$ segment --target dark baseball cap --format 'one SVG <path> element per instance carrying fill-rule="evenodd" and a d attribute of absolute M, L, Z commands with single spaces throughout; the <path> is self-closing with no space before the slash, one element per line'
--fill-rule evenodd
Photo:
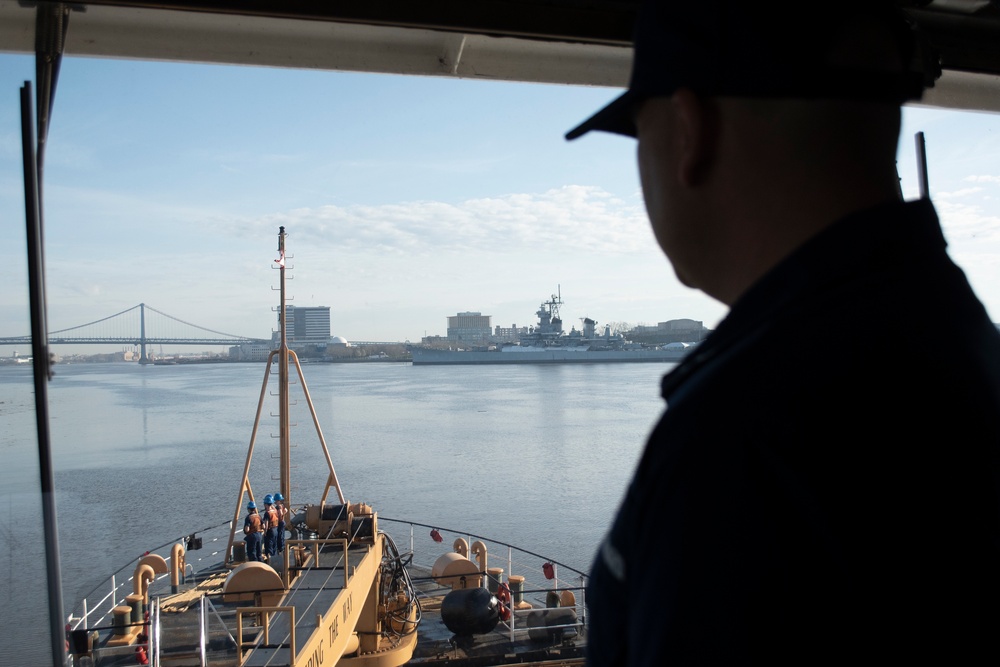
<path fill-rule="evenodd" d="M 631 79 L 628 91 L 565 136 L 570 141 L 594 129 L 635 137 L 634 113 L 639 102 L 651 97 L 672 95 L 678 88 L 687 88 L 704 95 L 759 98 L 850 99 L 899 104 L 920 98 L 924 87 L 924 74 L 908 70 L 916 47 L 913 32 L 891 0 L 865 0 L 838 7 L 806 0 L 771 0 L 759 4 L 742 0 L 643 0 L 637 16 Z"/>

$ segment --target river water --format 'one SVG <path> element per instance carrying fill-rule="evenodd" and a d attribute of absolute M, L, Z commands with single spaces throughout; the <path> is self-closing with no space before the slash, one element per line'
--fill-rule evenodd
<path fill-rule="evenodd" d="M 585 571 L 613 515 L 647 434 L 662 409 L 658 381 L 671 364 L 609 364 L 537 366 L 414 366 L 402 363 L 304 364 L 305 377 L 344 493 L 350 502 L 367 501 L 383 516 L 455 528 L 506 541 Z M 134 556 L 195 529 L 223 523 L 233 514 L 265 368 L 263 364 L 145 366 L 122 364 L 59 365 L 49 391 L 64 595 L 66 610 Z M 4 616 L 27 630 L 0 633 L 0 664 L 45 664 L 49 661 L 45 578 L 31 368 L 0 365 L 0 599 Z M 315 501 L 328 473 L 304 399 L 292 406 L 292 503 Z M 277 408 L 273 378 L 268 389 L 249 480 L 257 497 L 277 490 Z"/>

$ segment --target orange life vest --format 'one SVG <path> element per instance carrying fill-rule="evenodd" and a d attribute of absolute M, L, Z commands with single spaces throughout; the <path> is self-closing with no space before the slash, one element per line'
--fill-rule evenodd
<path fill-rule="evenodd" d="M 278 513 L 273 506 L 267 509 L 266 508 L 268 528 L 276 528 L 277 526 L 279 514 Z"/>
<path fill-rule="evenodd" d="M 247 516 L 249 523 L 244 528 L 245 535 L 253 532 L 262 532 L 263 530 L 262 521 L 260 515 L 255 512 Z"/>

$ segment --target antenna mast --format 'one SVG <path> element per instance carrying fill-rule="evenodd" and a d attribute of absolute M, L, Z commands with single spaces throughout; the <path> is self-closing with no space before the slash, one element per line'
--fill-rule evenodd
<path fill-rule="evenodd" d="M 266 367 L 244 467 L 237 503 L 234 511 L 226 553 L 226 563 L 232 562 L 234 541 L 245 494 L 254 499 L 249 478 L 251 463 L 264 405 L 272 364 L 277 362 L 279 377 L 279 485 L 288 507 L 292 507 L 292 492 L 290 476 L 290 449 L 289 381 L 290 361 L 294 363 L 297 374 L 329 472 L 319 505 L 324 506 L 331 489 L 335 491 L 340 504 L 346 504 L 329 452 L 297 355 L 288 347 L 287 332 L 285 228 L 280 226 L 278 236 L 278 257 L 274 262 L 280 271 L 279 286 L 279 322 L 280 340 L 278 348 L 271 351 L 266 362 Z"/>
<path fill-rule="evenodd" d="M 280 342 L 278 351 L 279 373 L 279 441 L 280 445 L 279 458 L 279 481 L 280 491 L 288 503 L 291 504 L 290 459 L 289 374 L 289 350 L 287 344 L 286 270 L 285 243 L 286 232 L 284 226 L 280 226 L 278 236 L 279 293 L 280 301 L 279 321 L 280 325 Z"/>

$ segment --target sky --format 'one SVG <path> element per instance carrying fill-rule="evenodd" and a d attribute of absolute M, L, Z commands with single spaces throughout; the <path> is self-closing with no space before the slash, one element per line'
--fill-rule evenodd
<path fill-rule="evenodd" d="M 679 284 L 649 229 L 638 181 L 634 140 L 598 132 L 568 143 L 562 134 L 618 94 L 612 89 L 365 74 L 69 58 L 62 64 L 45 161 L 45 231 L 49 328 L 53 331 L 100 319 L 144 302 L 158 310 L 210 329 L 252 337 L 268 337 L 275 326 L 277 271 L 273 270 L 278 225 L 286 226 L 293 305 L 331 307 L 331 332 L 351 340 L 416 341 L 423 335 L 445 335 L 447 315 L 478 310 L 502 326 L 535 324 L 534 312 L 549 295 L 562 291 L 564 326 L 579 325 L 580 318 L 640 324 L 690 317 L 712 328 L 727 313 L 724 305 Z M 917 108 L 905 110 L 898 165 L 906 199 L 918 196 L 913 134 L 922 130 L 926 138 L 932 198 L 939 210 L 952 257 L 966 272 L 994 321 L 1000 321 L 1000 115 Z M 1 246 L 0 336 L 24 335 L 29 331 L 18 90 L 34 74 L 33 57 L 0 53 L 0 228 L 6 241 Z"/>

